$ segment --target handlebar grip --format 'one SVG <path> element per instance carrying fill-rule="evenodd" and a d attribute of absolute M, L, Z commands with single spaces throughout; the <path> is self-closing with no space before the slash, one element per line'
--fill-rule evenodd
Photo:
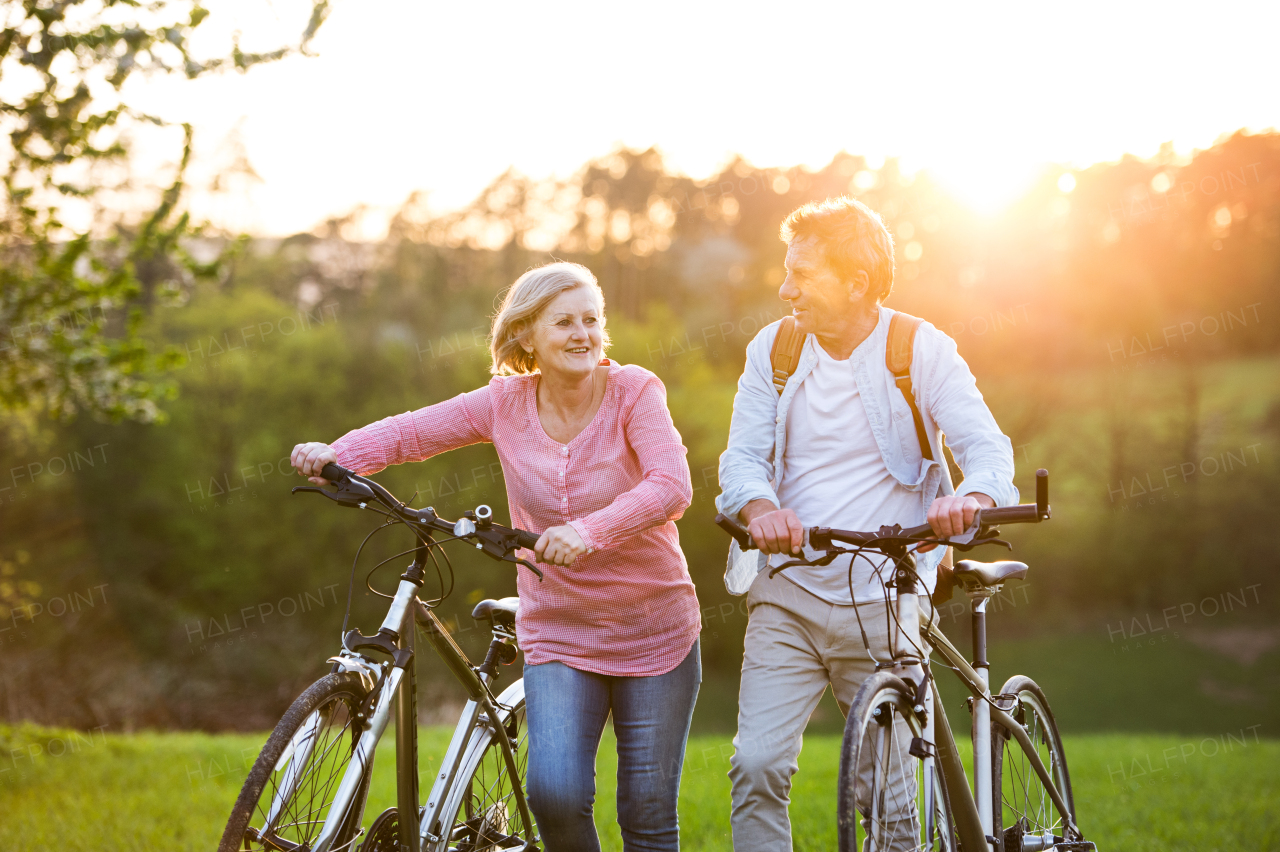
<path fill-rule="evenodd" d="M 539 535 L 522 530 L 516 529 L 517 542 L 520 547 L 532 550 L 535 546 L 540 537 Z"/>
<path fill-rule="evenodd" d="M 335 463 L 327 463 L 322 470 L 321 475 L 326 479 L 332 482 L 342 481 L 354 474 L 353 472 Z"/>
<path fill-rule="evenodd" d="M 755 549 L 755 545 L 748 531 L 732 518 L 722 514 L 717 514 L 715 518 L 715 523 L 737 541 L 740 547 L 744 550 Z"/>
<path fill-rule="evenodd" d="M 1024 504 L 1015 506 L 979 510 L 981 523 L 987 525 L 1002 523 L 1037 522 L 1040 518 L 1037 505 L 1033 504 Z"/>
<path fill-rule="evenodd" d="M 1038 517 L 1042 519 L 1049 517 L 1048 488 L 1048 471 L 1045 469 L 1038 469 L 1036 475 L 1036 505 Z"/>

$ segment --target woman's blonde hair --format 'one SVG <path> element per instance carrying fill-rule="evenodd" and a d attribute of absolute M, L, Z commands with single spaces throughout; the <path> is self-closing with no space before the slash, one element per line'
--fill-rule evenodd
<path fill-rule="evenodd" d="M 594 275 L 584 266 L 569 262 L 555 262 L 526 271 L 506 293 L 499 310 L 493 319 L 491 334 L 492 373 L 496 375 L 511 374 L 529 374 L 538 370 L 533 354 L 524 350 L 521 343 L 534 322 L 544 309 L 562 293 L 580 287 L 586 287 L 594 293 L 600 310 L 599 318 L 603 340 L 603 351 L 608 349 L 610 341 L 605 324 L 603 293 Z"/>

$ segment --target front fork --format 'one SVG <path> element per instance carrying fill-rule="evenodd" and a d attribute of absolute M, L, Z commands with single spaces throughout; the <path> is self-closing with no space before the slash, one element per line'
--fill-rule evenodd
<path fill-rule="evenodd" d="M 367 727 L 360 737 L 352 759 L 335 794 L 323 827 L 311 852 L 328 852 L 352 805 L 352 801 L 372 763 L 376 747 L 390 719 L 392 699 L 400 685 L 406 669 L 396 666 L 391 669 L 384 680 Z"/>
<path fill-rule="evenodd" d="M 424 562 L 420 548 L 419 556 L 402 577 L 386 617 L 375 636 L 367 637 L 354 630 L 343 639 L 348 653 L 354 655 L 366 648 L 373 648 L 391 656 L 394 662 L 382 680 L 376 699 L 368 705 L 370 714 L 348 767 L 329 807 L 325 822 L 311 852 L 329 852 L 335 838 L 348 818 L 354 798 L 371 769 L 376 748 L 390 720 L 394 697 L 397 720 L 397 749 L 398 773 L 397 806 L 401 813 L 400 828 L 402 844 L 406 823 L 412 829 L 417 817 L 416 742 L 416 699 L 413 644 L 414 602 L 424 576 L 421 566 Z M 410 678 L 408 691 L 397 693 L 407 672 Z M 411 839 L 410 851 L 419 848 Z"/>
<path fill-rule="evenodd" d="M 420 852 L 420 838 L 417 832 L 419 801 L 416 688 L 416 666 L 411 664 L 408 668 L 408 680 L 398 692 L 396 710 L 396 743 L 398 827 L 400 848 L 404 852 Z M 406 613 L 401 632 L 401 648 L 412 652 L 414 648 L 415 615 L 411 607 Z"/>
<path fill-rule="evenodd" d="M 928 655 L 924 649 L 921 627 L 914 558 L 914 554 L 904 553 L 896 557 L 896 567 L 893 579 L 896 594 L 889 633 L 892 662 L 877 667 L 888 669 L 915 688 L 914 709 L 924 723 L 928 721 L 929 712 L 927 676 L 924 668 Z"/>
<path fill-rule="evenodd" d="M 937 749 L 929 744 L 936 743 L 935 714 L 930 712 L 933 689 L 925 670 L 928 655 L 924 648 L 922 636 L 914 555 L 909 553 L 896 554 L 894 582 L 896 596 L 890 633 L 891 664 L 882 666 L 902 678 L 914 691 L 913 710 L 921 722 L 924 743 L 918 752 L 914 742 L 911 750 L 921 758 L 923 767 L 923 821 L 927 837 L 932 839 L 937 831 L 947 831 L 947 827 L 938 825 L 937 817 L 940 794 L 935 775 Z"/>

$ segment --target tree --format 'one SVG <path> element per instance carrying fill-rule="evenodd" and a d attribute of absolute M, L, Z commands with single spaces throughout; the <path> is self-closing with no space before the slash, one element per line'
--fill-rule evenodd
<path fill-rule="evenodd" d="M 0 44 L 0 80 L 10 94 L 0 105 L 0 122 L 10 141 L 0 222 L 0 414 L 36 413 L 66 419 L 82 411 L 106 419 L 155 420 L 160 413 L 155 403 L 171 390 L 161 377 L 179 356 L 154 349 L 139 333 L 146 309 L 180 293 L 193 278 L 216 273 L 220 259 L 202 264 L 187 251 L 183 239 L 199 232 L 181 206 L 193 131 L 185 125 L 177 172 L 146 215 L 110 209 L 108 175 L 130 161 L 129 128 L 141 125 L 165 125 L 163 118 L 138 112 L 123 101 L 122 88 L 132 76 L 181 74 L 190 79 L 231 69 L 243 73 L 255 65 L 306 51 L 328 11 L 328 0 L 315 0 L 298 43 L 263 52 L 244 52 L 236 35 L 226 56 L 195 57 L 190 40 L 210 14 L 197 0 L 25 0 L 20 4 L 6 4 Z"/>

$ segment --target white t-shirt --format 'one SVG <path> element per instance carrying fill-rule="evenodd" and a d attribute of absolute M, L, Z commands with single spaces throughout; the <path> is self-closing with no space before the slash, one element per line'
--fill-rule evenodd
<path fill-rule="evenodd" d="M 816 366 L 797 391 L 788 414 L 784 476 L 777 493 L 781 506 L 795 511 L 803 527 L 821 526 L 860 531 L 874 531 L 882 525 L 900 523 L 905 527 L 922 522 L 920 496 L 906 489 L 889 472 L 876 443 L 855 380 L 851 360 L 836 361 L 818 344 Z M 883 555 L 868 553 L 855 560 L 852 574 L 854 598 L 850 597 L 850 556 L 841 556 L 826 566 L 791 566 L 780 574 L 828 603 L 847 605 L 884 599 L 884 591 L 872 565 L 881 566 L 880 573 L 887 583 L 892 565 Z M 780 565 L 791 557 L 777 553 L 769 559 L 772 566 Z"/>

